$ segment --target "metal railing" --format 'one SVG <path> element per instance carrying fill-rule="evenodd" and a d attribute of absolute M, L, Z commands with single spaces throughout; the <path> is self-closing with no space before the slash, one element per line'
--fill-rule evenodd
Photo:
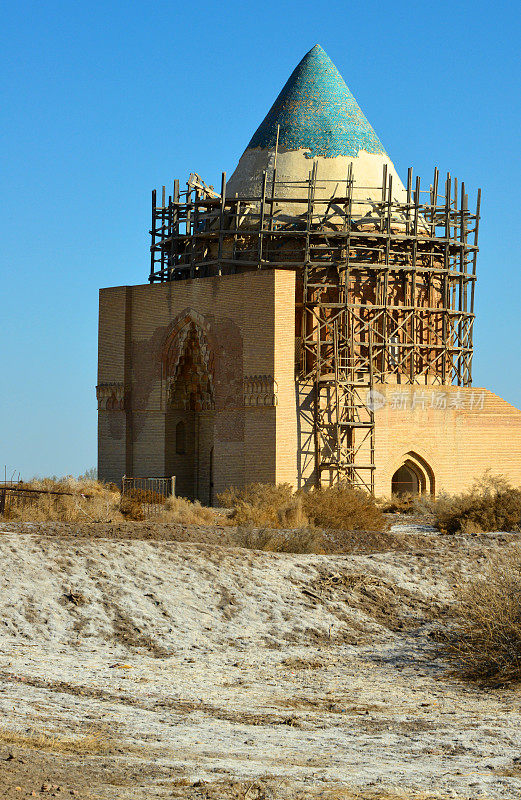
<path fill-rule="evenodd" d="M 145 517 L 150 517 L 157 516 L 164 508 L 165 503 L 168 497 L 175 495 L 175 476 L 167 477 L 157 477 L 129 478 L 123 475 L 121 492 L 122 498 L 126 497 L 140 504 Z"/>
<path fill-rule="evenodd" d="M 22 482 L 4 482 L 0 484 L 0 516 L 4 516 L 14 509 L 20 510 L 32 505 L 35 505 L 42 496 L 50 496 L 54 497 L 65 496 L 77 496 L 78 493 L 66 491 L 58 491 L 46 489 L 38 489 L 30 487 L 25 487 Z M 82 498 L 89 498 L 93 495 L 82 493 Z"/>

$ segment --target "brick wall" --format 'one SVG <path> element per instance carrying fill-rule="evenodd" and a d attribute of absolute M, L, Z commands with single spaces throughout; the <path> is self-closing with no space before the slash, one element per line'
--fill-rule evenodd
<path fill-rule="evenodd" d="M 277 388 L 276 439 L 276 482 L 288 482 L 295 486 L 298 466 L 297 437 L 297 419 L 295 369 L 295 272 L 279 270 L 275 276 L 275 330 L 274 353 L 274 372 Z"/>
<path fill-rule="evenodd" d="M 297 397 L 294 375 L 295 273 L 281 269 L 198 280 L 103 289 L 100 294 L 99 359 L 100 410 L 99 415 L 99 474 L 102 479 L 119 481 L 124 473 L 138 477 L 176 474 L 179 493 L 197 495 L 204 503 L 228 486 L 256 482 L 288 482 L 296 487 L 314 483 L 314 449 L 310 385 Z M 447 387 L 394 387 L 379 387 L 384 401 L 375 414 L 376 494 L 389 495 L 393 473 L 409 458 L 417 458 L 433 470 L 435 491 L 459 491 L 467 487 L 488 468 L 521 486 L 521 412 L 488 390 Z M 210 352 L 215 409 L 198 413 L 170 408 L 163 358 L 165 342 L 193 311 L 197 316 Z M 187 454 L 175 453 L 175 426 L 180 419 L 186 420 Z M 213 487 L 209 486 L 211 463 L 213 467 Z"/>
<path fill-rule="evenodd" d="M 480 388 L 429 387 L 419 391 L 422 387 L 377 387 L 385 399 L 385 405 L 375 413 L 375 433 L 376 495 L 390 495 L 392 476 L 411 452 L 421 457 L 431 468 L 434 474 L 435 491 L 459 492 L 467 488 L 488 469 L 497 474 L 504 474 L 515 485 L 521 486 L 521 411 L 488 390 Z"/>
<path fill-rule="evenodd" d="M 210 460 L 213 464 L 214 482 L 213 495 L 230 485 L 240 485 L 254 480 L 277 481 L 277 458 L 282 456 L 282 445 L 277 450 L 276 370 L 282 387 L 284 410 L 290 402 L 294 363 L 286 364 L 284 357 L 275 366 L 276 336 L 275 308 L 278 304 L 278 332 L 284 353 L 293 337 L 294 274 L 284 272 L 258 271 L 245 274 L 163 284 L 108 288 L 100 291 L 99 383 L 125 385 L 124 410 L 99 408 L 99 474 L 102 479 L 119 481 L 123 473 L 135 476 L 178 474 L 178 488 L 190 494 L 190 485 L 203 502 L 208 502 L 210 495 Z M 184 459 L 176 453 L 173 432 L 177 419 L 191 412 L 170 410 L 162 354 L 170 332 L 192 312 L 200 319 L 212 358 L 215 411 L 209 415 L 202 411 L 187 427 L 191 450 Z M 244 402 L 245 379 L 255 386 L 248 407 Z M 283 438 L 287 427 L 296 426 L 293 408 L 293 421 L 278 427 Z"/>

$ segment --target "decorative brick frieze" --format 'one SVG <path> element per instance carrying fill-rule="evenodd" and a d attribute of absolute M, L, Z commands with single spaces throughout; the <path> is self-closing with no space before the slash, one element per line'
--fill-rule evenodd
<path fill-rule="evenodd" d="M 125 409 L 125 395 L 124 384 L 121 382 L 112 382 L 110 383 L 102 383 L 96 386 L 96 395 L 98 403 L 98 410 L 121 411 Z"/>
<path fill-rule="evenodd" d="M 271 375 L 253 375 L 244 377 L 244 406 L 277 406 L 277 394 L 278 388 L 277 383 Z"/>

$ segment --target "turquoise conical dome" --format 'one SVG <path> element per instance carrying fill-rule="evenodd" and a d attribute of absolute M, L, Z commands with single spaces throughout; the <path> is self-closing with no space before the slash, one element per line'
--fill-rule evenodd
<path fill-rule="evenodd" d="M 392 162 L 339 72 L 321 46 L 317 44 L 304 57 L 293 71 L 265 118 L 252 137 L 228 183 L 227 194 L 248 198 L 258 197 L 262 187 L 263 173 L 267 172 L 269 181 L 277 167 L 277 197 L 295 200 L 304 195 L 311 168 L 315 165 L 317 180 L 315 197 L 329 198 L 345 195 L 347 174 L 353 177 L 353 198 L 359 204 L 356 213 L 365 213 L 372 202 L 381 201 L 383 174 L 392 179 L 392 192 L 395 199 L 406 200 L 406 192 Z M 282 202 L 277 205 L 278 212 L 301 213 L 300 204 L 291 206 Z"/>
<path fill-rule="evenodd" d="M 306 149 L 310 158 L 318 156 L 329 158 L 340 156 L 356 157 L 361 149 L 371 153 L 385 153 L 384 148 L 356 101 L 336 67 L 321 46 L 316 44 L 304 57 L 296 67 L 265 118 L 250 141 L 248 148 L 273 148 L 276 144 L 279 127 L 279 148 L 290 150 Z"/>

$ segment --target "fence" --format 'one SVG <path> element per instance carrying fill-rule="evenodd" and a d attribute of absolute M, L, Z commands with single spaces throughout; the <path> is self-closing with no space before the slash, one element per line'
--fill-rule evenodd
<path fill-rule="evenodd" d="M 128 497 L 140 503 L 145 517 L 150 517 L 158 515 L 163 509 L 166 499 L 170 496 L 175 495 L 175 477 L 128 478 L 123 475 L 122 482 L 122 497 Z"/>
<path fill-rule="evenodd" d="M 175 494 L 175 477 L 147 478 L 127 478 L 125 475 L 122 479 L 122 495 L 131 498 L 140 504 L 145 517 L 152 517 L 157 515 L 161 512 L 168 497 Z M 0 483 L 0 516 L 8 515 L 11 510 L 25 508 L 37 503 L 41 496 L 78 496 L 79 493 L 26 487 L 20 482 L 7 482 Z M 82 493 L 81 498 L 90 498 L 91 495 Z"/>
<path fill-rule="evenodd" d="M 23 483 L 5 482 L 0 484 L 0 516 L 7 514 L 14 508 L 21 509 L 37 502 L 42 495 L 61 496 L 65 495 L 69 496 L 73 496 L 74 492 L 61 491 L 57 491 L 24 487 Z M 90 497 L 90 495 L 83 495 L 83 497 Z"/>

